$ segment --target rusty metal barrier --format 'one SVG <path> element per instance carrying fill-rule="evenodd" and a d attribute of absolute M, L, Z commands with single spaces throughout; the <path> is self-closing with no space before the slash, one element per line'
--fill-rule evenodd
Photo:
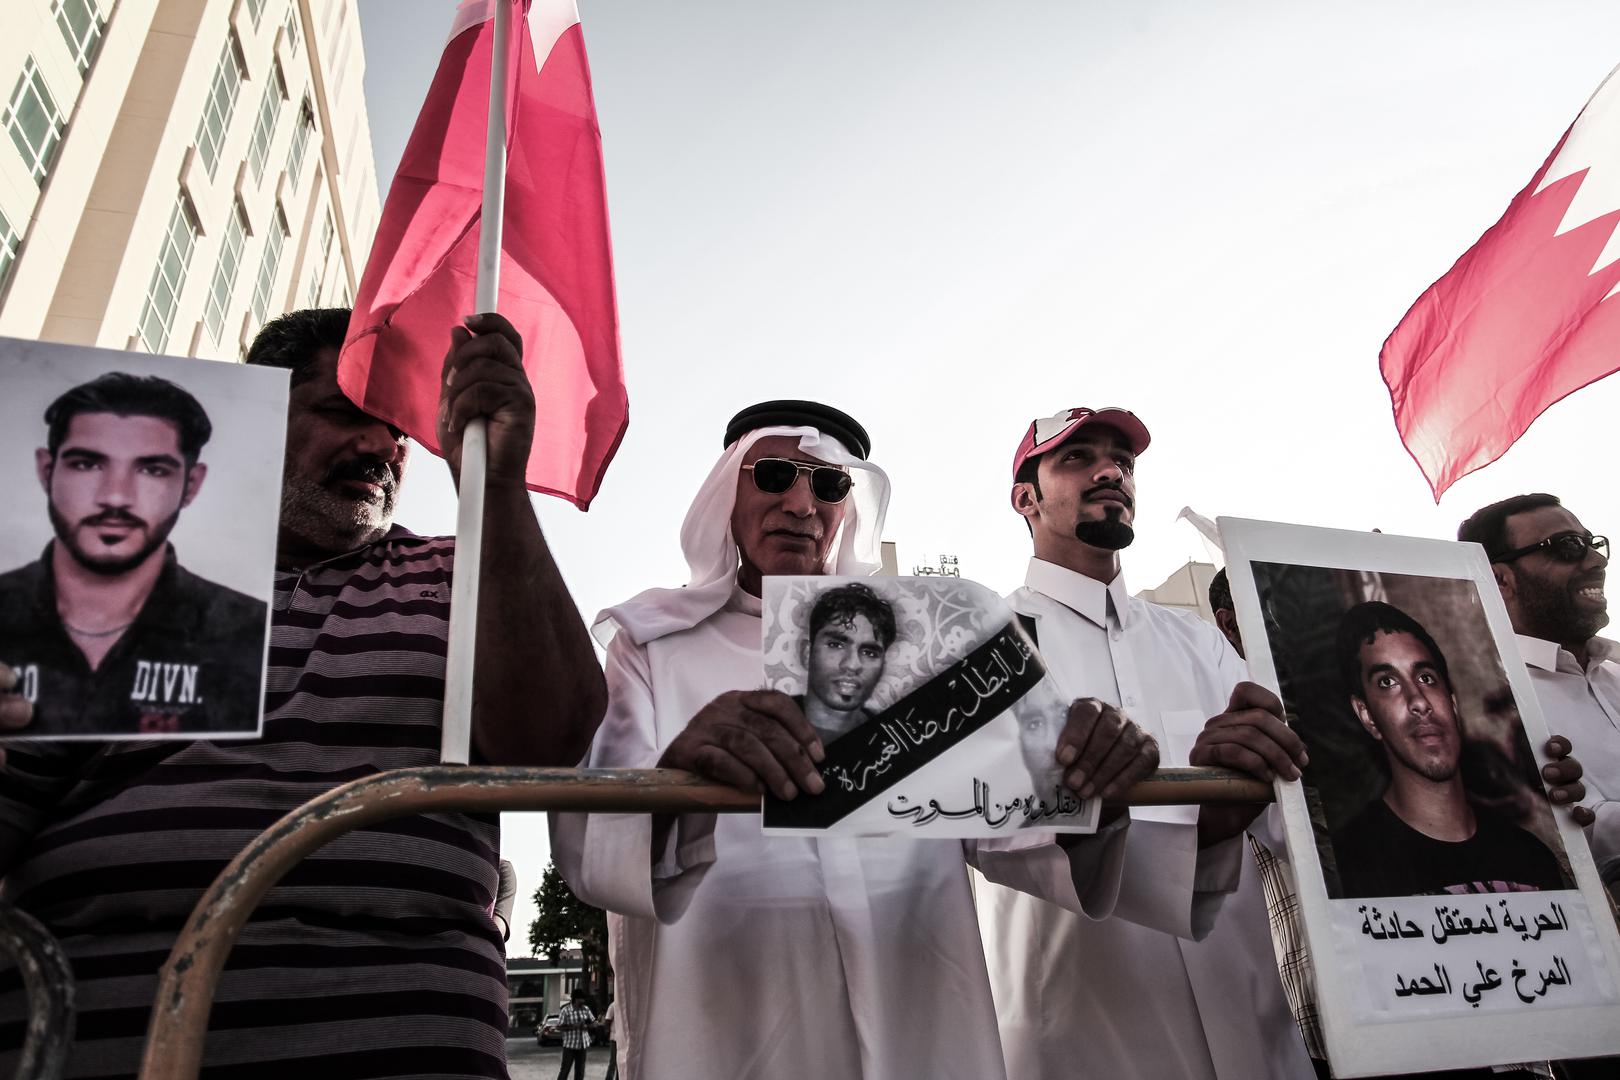
<path fill-rule="evenodd" d="M 297 862 L 339 835 L 381 821 L 430 812 L 564 811 L 655 813 L 758 811 L 759 797 L 673 770 L 594 770 L 456 766 L 392 770 L 357 780 L 319 796 L 286 815 L 249 844 L 222 872 L 196 905 L 162 970 L 140 1074 L 141 1080 L 196 1080 L 218 975 L 240 931 L 262 898 Z M 1225 769 L 1164 769 L 1132 788 L 1120 802 L 1126 805 L 1171 805 L 1222 802 L 1270 802 L 1271 786 Z"/>
<path fill-rule="evenodd" d="M 11 957 L 22 977 L 27 1001 L 27 1014 L 23 1045 L 13 1075 L 13 1080 L 57 1080 L 61 1077 L 74 1034 L 75 1012 L 75 983 L 70 962 L 53 936 L 33 917 L 9 905 L 0 905 L 0 950 Z"/>

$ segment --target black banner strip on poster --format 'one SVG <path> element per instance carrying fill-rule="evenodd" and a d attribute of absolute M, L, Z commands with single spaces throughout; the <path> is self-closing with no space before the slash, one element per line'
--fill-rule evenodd
<path fill-rule="evenodd" d="M 831 826 L 988 724 L 1032 689 L 1047 674 L 1043 663 L 1011 621 L 987 641 L 880 714 L 825 745 L 826 756 L 819 769 L 827 789 L 820 795 L 802 795 L 788 802 L 767 795 L 764 801 L 764 824 L 768 827 L 816 829 Z"/>

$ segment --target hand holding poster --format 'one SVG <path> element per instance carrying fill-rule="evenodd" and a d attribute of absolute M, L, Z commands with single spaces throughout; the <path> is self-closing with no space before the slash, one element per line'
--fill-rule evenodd
<path fill-rule="evenodd" d="M 1234 598 L 1254 679 L 1276 690 L 1311 757 L 1301 782 L 1278 785 L 1280 807 L 1316 977 L 1320 1013 L 1334 1075 L 1347 1077 L 1614 1053 L 1620 1042 L 1620 940 L 1580 829 L 1549 806 L 1539 770 L 1548 733 L 1484 554 L 1476 545 L 1221 519 Z"/>
<path fill-rule="evenodd" d="M 10 669 L 33 712 L 29 724 L 8 736 L 32 740 L 88 740 L 258 736 L 260 723 L 287 404 L 286 371 L 0 338 L 0 383 L 8 389 L 0 408 L 0 476 L 14 499 L 0 536 L 0 662 Z"/>
<path fill-rule="evenodd" d="M 1097 826 L 1099 799 L 1081 800 L 1064 786 L 1054 751 L 1069 710 L 1006 602 L 985 587 L 957 578 L 769 577 L 765 579 L 763 626 L 766 686 L 792 696 L 822 739 L 827 754 L 819 766 L 825 793 L 783 801 L 767 796 L 763 815 L 766 831 L 924 837 L 993 837 L 1028 828 L 1091 833 Z"/>

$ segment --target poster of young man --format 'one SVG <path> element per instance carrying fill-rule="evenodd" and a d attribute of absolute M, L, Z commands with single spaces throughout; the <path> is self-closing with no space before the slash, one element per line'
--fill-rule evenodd
<path fill-rule="evenodd" d="M 1063 786 L 1054 753 L 1068 709 L 1011 609 L 991 590 L 960 578 L 928 577 L 874 578 L 774 577 L 765 579 L 763 626 L 766 686 L 793 697 L 822 738 L 827 757 L 818 765 L 827 788 L 821 795 L 785 802 L 766 796 L 764 814 L 766 831 L 939 838 L 993 837 L 1020 830 L 1095 831 L 1101 803 L 1079 798 Z"/>
<path fill-rule="evenodd" d="M 33 720 L 12 738 L 32 740 L 88 740 L 258 736 L 260 726 L 288 391 L 285 371 L 42 342 L 0 339 L 0 479 L 14 499 L 0 533 L 0 660 L 16 674 L 21 693 L 33 704 Z"/>
<path fill-rule="evenodd" d="M 1477 545 L 1222 518 L 1231 585 L 1253 678 L 1277 692 L 1311 759 L 1300 781 L 1277 786 L 1316 978 L 1324 1032 L 1334 1075 L 1348 1077 L 1614 1053 L 1620 1042 L 1620 938 L 1579 827 L 1551 810 L 1539 772 L 1548 732 L 1484 554 Z"/>

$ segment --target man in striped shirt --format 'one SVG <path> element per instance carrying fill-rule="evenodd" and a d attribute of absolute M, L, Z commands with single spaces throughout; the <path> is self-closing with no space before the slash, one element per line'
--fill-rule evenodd
<path fill-rule="evenodd" d="M 159 966 L 203 889 L 247 842 L 286 812 L 337 785 L 385 769 L 437 763 L 454 539 L 419 537 L 391 522 L 409 447 L 402 432 L 356 408 L 337 387 L 336 364 L 350 312 L 328 309 L 292 313 L 265 326 L 253 344 L 248 362 L 291 370 L 289 422 L 263 731 L 258 742 L 176 742 L 14 746 L 0 776 L 0 866 L 8 899 L 43 920 L 72 956 L 79 988 L 77 1035 L 66 1073 L 71 1077 L 130 1076 L 138 1066 Z M 493 815 L 433 814 L 357 829 L 303 860 L 266 898 L 232 950 L 215 999 L 203 1066 L 237 1077 L 505 1077 L 506 988 L 501 937 L 490 916 L 497 887 L 498 819 Z M 499 764 L 573 764 L 584 754 L 604 707 L 604 684 L 592 647 L 542 536 L 522 480 L 533 432 L 534 405 L 516 332 L 498 315 L 481 315 L 450 331 L 438 431 L 454 473 L 466 421 L 485 416 L 489 434 L 487 529 L 502 542 L 487 546 L 480 611 L 472 745 L 479 760 Z M 20 977 L 0 972 L 0 1047 L 20 1045 L 24 1010 Z M 0 694 L 0 717 L 23 715 L 15 694 Z"/>

